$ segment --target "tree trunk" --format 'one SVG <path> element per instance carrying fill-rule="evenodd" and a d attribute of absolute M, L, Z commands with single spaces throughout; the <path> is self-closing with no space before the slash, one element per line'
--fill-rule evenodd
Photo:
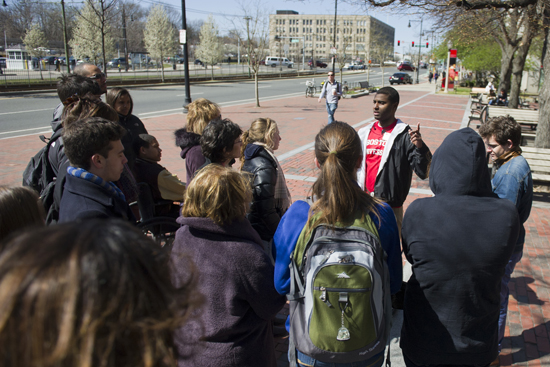
<path fill-rule="evenodd" d="M 544 72 L 544 80 L 540 92 L 540 102 L 539 117 L 535 142 L 535 147 L 540 148 L 550 148 L 550 72 Z M 543 70 L 550 71 L 550 47 L 546 47 L 546 51 L 544 55 Z M 550 11 L 545 9 L 545 23 L 547 23 L 550 18 Z M 546 32 L 546 37 L 545 41 L 546 43 L 550 42 L 550 32 Z"/>
<path fill-rule="evenodd" d="M 258 69 L 254 69 L 255 88 L 256 106 L 256 107 L 260 107 L 259 96 L 258 81 L 258 77 L 259 67 Z"/>
<path fill-rule="evenodd" d="M 523 28 L 523 35 L 515 56 L 513 60 L 511 90 L 510 89 L 509 106 L 511 108 L 518 108 L 522 77 L 523 72 L 526 60 L 532 40 L 539 30 L 537 25 L 538 21 L 535 8 L 527 10 L 527 19 L 525 20 L 525 24 Z M 533 20 L 537 18 L 537 21 Z"/>
<path fill-rule="evenodd" d="M 512 63 L 515 51 L 518 49 L 517 45 L 511 45 L 506 43 L 506 44 L 501 45 L 502 56 L 501 63 L 501 67 L 499 79 L 500 81 L 498 89 L 505 89 L 506 91 L 510 90 L 510 79 L 512 72 Z"/>
<path fill-rule="evenodd" d="M 161 62 L 160 60 L 161 66 L 161 80 L 163 84 L 165 81 L 164 68 L 163 55 L 161 52 L 160 58 Z"/>

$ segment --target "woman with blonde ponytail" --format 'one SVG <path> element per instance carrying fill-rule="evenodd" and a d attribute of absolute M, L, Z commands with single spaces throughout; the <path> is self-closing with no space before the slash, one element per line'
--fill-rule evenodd
<path fill-rule="evenodd" d="M 291 204 L 291 198 L 282 169 L 274 153 L 278 149 L 281 138 L 276 122 L 268 118 L 259 118 L 251 124 L 250 130 L 244 132 L 242 136 L 243 144 L 241 160 L 243 164 L 241 170 L 252 174 L 253 190 L 253 199 L 250 211 L 247 217 L 264 242 L 269 242 L 273 237 L 282 216 Z"/>
<path fill-rule="evenodd" d="M 291 292 L 290 266 L 298 240 L 307 243 L 317 226 L 323 224 L 330 232 L 353 226 L 373 227 L 372 233 L 376 232 L 386 256 L 386 261 L 389 272 L 389 289 L 393 295 L 400 289 L 402 278 L 402 271 L 399 236 L 395 217 L 392 210 L 388 205 L 365 193 L 358 185 L 356 179 L 357 169 L 361 166 L 362 154 L 362 145 L 357 133 L 349 124 L 336 121 L 323 128 L 315 138 L 315 164 L 321 170 L 318 177 L 312 188 L 313 203 L 311 205 L 303 201 L 297 201 L 290 207 L 281 220 L 273 239 L 275 262 L 275 287 L 280 294 L 287 294 Z M 290 346 L 289 356 L 294 356 L 295 360 L 290 361 L 291 365 L 306 366 L 350 366 L 350 363 L 324 363 Z M 367 366 L 376 367 L 381 366 L 384 360 L 383 350 L 377 354 L 369 354 L 366 360 L 354 361 L 352 366 Z M 299 315 L 292 315 L 289 320 L 299 320 Z M 289 321 L 287 321 L 287 330 L 291 330 Z M 336 340 L 336 334 L 329 337 Z M 295 339 L 291 332 L 291 341 Z M 291 314 L 294 309 L 291 305 Z"/>

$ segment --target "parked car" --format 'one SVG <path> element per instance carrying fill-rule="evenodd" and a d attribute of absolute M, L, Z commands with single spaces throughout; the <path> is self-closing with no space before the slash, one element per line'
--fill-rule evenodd
<path fill-rule="evenodd" d="M 50 56 L 46 57 L 43 57 L 42 60 L 43 61 L 47 64 L 52 65 L 56 64 L 55 63 L 56 57 L 54 56 Z"/>
<path fill-rule="evenodd" d="M 316 67 L 325 68 L 327 67 L 327 65 L 326 63 L 316 59 L 315 64 Z M 311 59 L 308 64 L 311 68 L 313 66 L 313 62 Z"/>
<path fill-rule="evenodd" d="M 292 68 L 294 63 L 287 58 L 278 57 L 274 57 L 268 56 L 265 61 L 265 65 L 275 67 L 280 65 L 281 66 L 287 66 L 288 68 Z"/>
<path fill-rule="evenodd" d="M 425 69 L 427 69 L 428 65 L 427 63 L 421 61 L 419 64 L 419 67 Z"/>
<path fill-rule="evenodd" d="M 195 66 L 196 65 L 204 66 L 204 64 L 201 60 L 197 59 L 194 61 Z"/>
<path fill-rule="evenodd" d="M 351 62 L 348 67 L 348 70 L 361 70 L 365 69 L 365 64 L 356 62 Z"/>
<path fill-rule="evenodd" d="M 394 73 L 393 75 L 389 77 L 390 86 L 391 85 L 395 84 L 393 83 L 400 84 L 410 84 L 414 83 L 412 78 L 409 74 L 405 73 Z"/>
<path fill-rule="evenodd" d="M 124 67 L 127 63 L 125 58 L 123 57 L 119 57 L 121 58 L 117 58 L 113 59 L 107 63 L 107 67 L 112 68 Z"/>
<path fill-rule="evenodd" d="M 409 62 L 406 61 L 401 63 L 397 66 L 397 69 L 400 71 L 406 70 L 409 71 L 414 71 L 417 69 Z"/>

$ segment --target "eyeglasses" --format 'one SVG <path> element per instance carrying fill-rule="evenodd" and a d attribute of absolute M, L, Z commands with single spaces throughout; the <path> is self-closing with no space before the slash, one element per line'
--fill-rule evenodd
<path fill-rule="evenodd" d="M 328 74 L 329 78 L 331 76 L 334 76 L 334 74 Z"/>
<path fill-rule="evenodd" d="M 99 73 L 89 76 L 90 79 L 99 79 L 106 78 L 106 74 L 104 73 Z"/>

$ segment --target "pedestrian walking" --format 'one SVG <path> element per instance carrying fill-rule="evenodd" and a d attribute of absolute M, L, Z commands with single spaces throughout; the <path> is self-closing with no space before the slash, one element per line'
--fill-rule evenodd
<path fill-rule="evenodd" d="M 59 59 L 56 59 L 55 63 L 56 69 L 55 67 L 55 71 L 60 71 L 60 67 L 61 63 Z"/>
<path fill-rule="evenodd" d="M 328 81 L 324 83 L 318 101 L 319 104 L 324 96 L 326 99 L 326 107 L 328 115 L 328 124 L 334 122 L 334 113 L 338 106 L 338 101 L 342 93 L 342 89 L 340 83 L 335 81 L 335 74 L 331 70 L 328 74 Z"/>
<path fill-rule="evenodd" d="M 437 82 L 439 75 L 437 71 L 436 71 L 434 75 L 435 84 L 436 82 L 437 84 Z"/>
<path fill-rule="evenodd" d="M 432 71 L 430 71 L 429 74 L 429 82 L 431 85 L 432 78 L 433 80 L 434 75 Z"/>

